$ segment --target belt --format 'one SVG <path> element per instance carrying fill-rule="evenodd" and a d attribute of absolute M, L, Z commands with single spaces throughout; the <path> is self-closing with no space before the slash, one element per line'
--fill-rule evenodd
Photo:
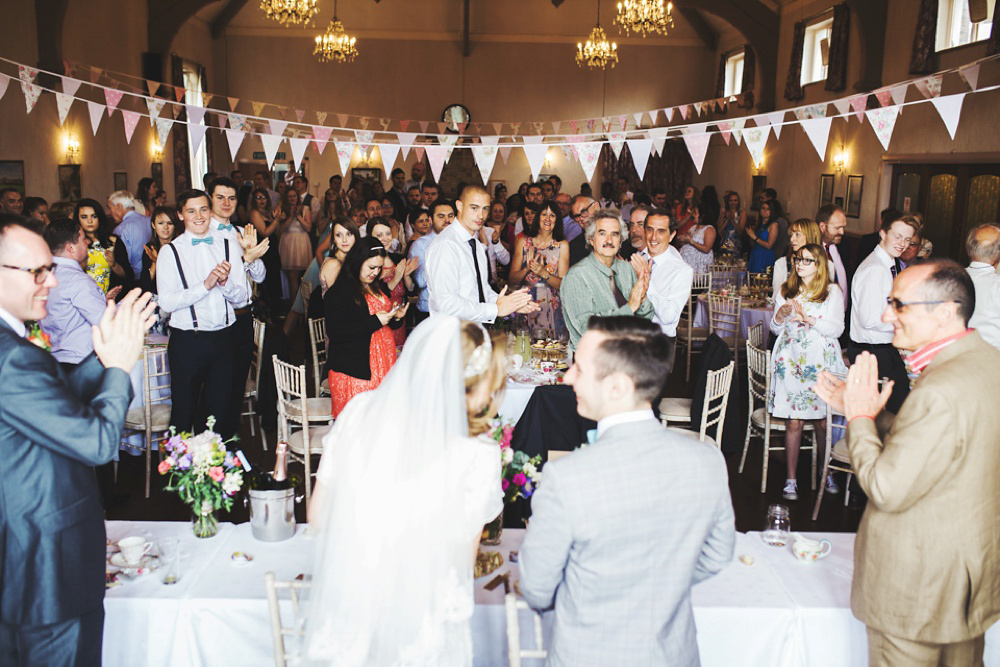
<path fill-rule="evenodd" d="M 252 311 L 252 304 L 248 304 L 248 305 L 241 308 L 234 308 L 234 314 L 238 316 L 243 315 L 250 314 Z"/>
<path fill-rule="evenodd" d="M 863 350 L 895 349 L 892 343 L 882 343 L 874 344 L 851 341 L 851 344 L 856 347 Z"/>

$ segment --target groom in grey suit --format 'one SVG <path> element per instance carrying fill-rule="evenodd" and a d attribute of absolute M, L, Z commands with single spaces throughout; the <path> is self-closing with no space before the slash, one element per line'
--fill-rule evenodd
<path fill-rule="evenodd" d="M 129 371 L 142 351 L 144 333 L 153 322 L 150 297 L 135 289 L 117 305 L 109 305 L 93 337 L 95 351 L 67 375 L 50 353 L 27 340 L 25 322 L 45 318 L 48 291 L 57 285 L 50 251 L 42 237 L 27 227 L 23 217 L 0 216 L 0 665 L 62 667 L 100 665 L 103 621 L 105 530 L 94 466 L 109 462 L 115 453 L 132 393 Z"/>
<path fill-rule="evenodd" d="M 521 591 L 530 605 L 538 609 L 556 608 L 554 634 L 546 665 L 564 667 L 651 665 L 687 666 L 700 664 L 690 594 L 692 585 L 721 571 L 731 560 L 736 539 L 726 464 L 718 449 L 691 436 L 664 429 L 653 416 L 651 402 L 657 398 L 669 372 L 670 342 L 657 325 L 638 317 L 593 317 L 577 348 L 573 365 L 564 380 L 575 388 L 579 415 L 598 421 L 596 443 L 545 466 L 543 480 L 532 500 L 532 516 L 520 554 Z"/>

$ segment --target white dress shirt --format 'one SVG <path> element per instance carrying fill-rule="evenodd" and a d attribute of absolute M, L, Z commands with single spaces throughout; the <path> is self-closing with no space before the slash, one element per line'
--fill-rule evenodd
<path fill-rule="evenodd" d="M 647 296 L 655 311 L 652 321 L 661 327 L 664 334 L 670 337 L 675 337 L 680 315 L 687 303 L 691 293 L 693 277 L 693 268 L 685 262 L 676 248 L 668 246 L 667 250 L 653 258 L 652 271 Z M 643 249 L 640 253 L 643 258 L 649 260 L 650 256 L 647 249 Z"/>
<path fill-rule="evenodd" d="M 249 264 L 244 264 L 244 270 L 238 273 L 230 272 L 230 280 L 241 281 L 248 297 L 244 303 L 234 304 L 234 308 L 243 308 L 249 306 L 252 301 L 252 291 L 247 278 L 258 284 L 262 282 L 266 275 L 266 269 L 260 257 Z M 231 256 L 235 251 L 242 258 L 243 252 L 240 242 L 240 235 L 233 225 L 213 215 L 211 219 L 210 231 L 212 235 L 229 240 Z M 222 225 L 228 225 L 228 228 L 222 229 Z"/>
<path fill-rule="evenodd" d="M 609 428 L 622 424 L 648 420 L 656 421 L 651 409 L 638 410 L 623 412 L 608 416 L 598 421 L 597 426 L 597 435 L 598 439 Z"/>
<path fill-rule="evenodd" d="M 848 294 L 847 274 L 837 245 L 832 244 L 822 243 L 823 247 L 829 254 L 829 259 L 833 265 L 830 269 L 830 277 L 831 281 L 836 282 L 840 287 L 843 294 Z M 847 306 L 847 301 L 845 298 L 844 303 L 845 311 Z"/>
<path fill-rule="evenodd" d="M 206 289 L 204 281 L 217 264 L 225 260 L 225 243 L 229 240 L 209 234 L 204 238 L 211 239 L 212 243 L 191 244 L 197 238 L 186 232 L 169 244 L 177 251 L 188 287 L 184 289 L 173 250 L 165 246 L 158 253 L 156 275 L 159 307 L 170 313 L 169 325 L 174 328 L 188 330 L 213 331 L 222 329 L 235 323 L 234 307 L 247 302 L 246 282 L 233 279 L 244 272 L 241 248 L 229 242 L 230 277 L 224 285 L 218 284 L 211 289 Z M 197 317 L 197 328 L 193 323 L 192 306 Z"/>
<path fill-rule="evenodd" d="M 969 327 L 975 328 L 986 342 L 995 347 L 1000 348 L 1000 275 L 992 265 L 982 262 L 973 261 L 966 269 L 972 279 L 975 289 L 975 310 L 969 322 Z"/>
<path fill-rule="evenodd" d="M 887 306 L 886 299 L 890 294 L 893 281 L 891 270 L 895 260 L 880 246 L 876 246 L 875 250 L 860 264 L 853 278 L 851 295 L 852 300 L 850 336 L 854 342 L 870 344 L 883 344 L 892 342 L 894 330 L 893 325 L 882 322 L 881 318 Z"/>
<path fill-rule="evenodd" d="M 473 237 L 457 220 L 442 231 L 430 244 L 426 255 L 429 301 L 429 313 L 434 314 L 448 314 L 467 320 L 491 324 L 497 317 L 497 295 L 488 284 L 487 255 L 484 245 L 476 237 L 475 244 L 485 303 L 480 303 L 476 280 L 476 271 L 469 242 Z"/>

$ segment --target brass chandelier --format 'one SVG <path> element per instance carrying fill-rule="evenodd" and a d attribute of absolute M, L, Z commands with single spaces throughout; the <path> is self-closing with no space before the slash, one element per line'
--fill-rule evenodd
<path fill-rule="evenodd" d="M 333 18 L 330 22 L 324 34 L 316 36 L 314 54 L 318 57 L 319 61 L 324 63 L 331 62 L 353 62 L 358 53 L 355 46 L 356 38 L 346 33 L 343 24 L 337 19 L 337 4 L 335 0 L 335 9 Z"/>
<path fill-rule="evenodd" d="M 675 26 L 671 15 L 673 2 L 667 2 L 665 7 L 663 0 L 624 0 L 617 3 L 618 14 L 614 21 L 627 35 L 630 31 L 637 33 L 643 37 L 650 33 L 658 33 L 664 35 Z"/>
<path fill-rule="evenodd" d="M 605 32 L 600 24 L 600 0 L 598 0 L 598 16 L 597 23 L 584 43 L 578 43 L 577 48 L 576 62 L 581 67 L 586 66 L 596 69 L 605 69 L 609 64 L 612 69 L 618 63 L 617 44 L 608 40 Z"/>
<path fill-rule="evenodd" d="M 317 0 L 261 0 L 260 8 L 265 14 L 267 18 L 275 20 L 284 25 L 310 24 L 318 10 L 317 5 Z"/>

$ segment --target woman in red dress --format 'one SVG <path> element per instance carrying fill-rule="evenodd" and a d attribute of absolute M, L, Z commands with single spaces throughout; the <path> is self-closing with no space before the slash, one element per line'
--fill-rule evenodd
<path fill-rule="evenodd" d="M 396 346 L 392 330 L 403 325 L 407 305 L 393 307 L 389 288 L 380 277 L 388 254 L 378 238 L 364 237 L 356 242 L 346 256 L 343 267 L 334 283 L 324 297 L 325 316 L 329 345 L 327 359 L 333 416 L 337 417 L 351 398 L 360 393 L 377 387 L 396 360 Z"/>

